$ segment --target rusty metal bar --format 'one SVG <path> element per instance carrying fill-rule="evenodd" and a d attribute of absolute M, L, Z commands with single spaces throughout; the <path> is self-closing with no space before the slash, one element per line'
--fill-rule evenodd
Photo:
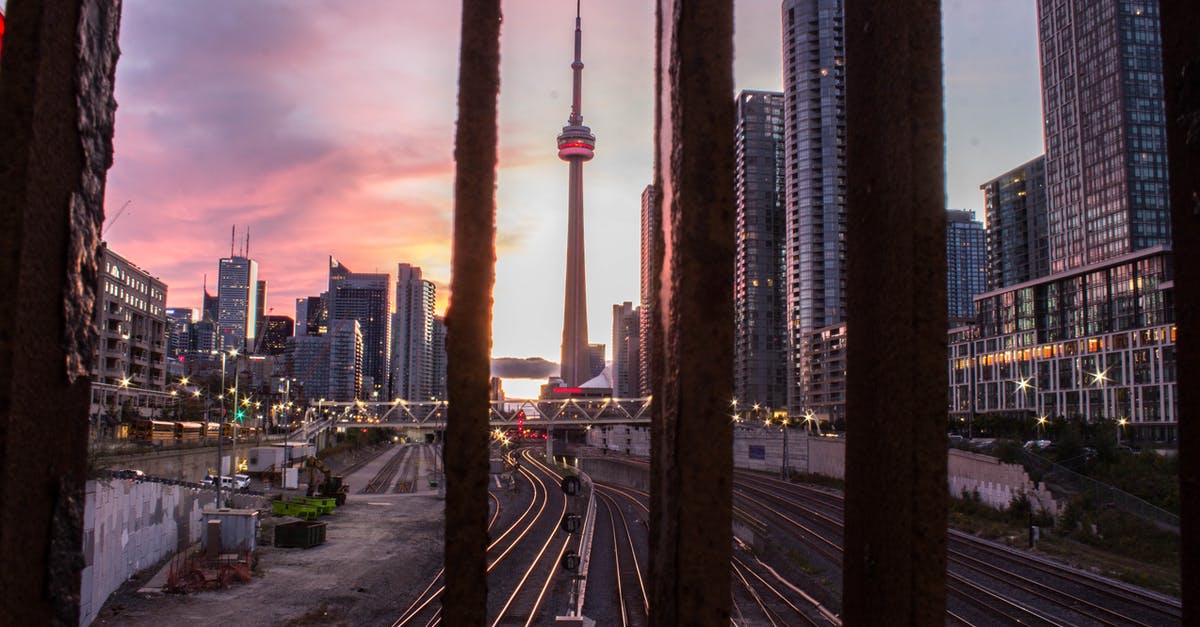
<path fill-rule="evenodd" d="M 1177 408 L 1179 436 L 1180 475 L 1183 624 L 1200 624 L 1200 465 L 1200 426 L 1194 422 L 1200 415 L 1200 9 L 1194 0 L 1162 0 L 1160 18 L 1163 47 L 1163 67 L 1167 130 L 1167 139 L 1175 281 Z"/>
<path fill-rule="evenodd" d="M 495 192 L 497 157 L 497 104 L 499 81 L 500 0 L 463 0 L 458 107 L 459 112 L 455 148 L 456 163 L 454 228 L 452 258 L 451 301 L 447 312 L 448 414 L 444 453 L 447 483 L 444 546 L 446 587 L 443 597 L 443 617 L 446 625 L 481 625 L 487 618 L 487 584 L 486 580 L 489 380 L 489 361 L 491 345 L 491 314 L 495 269 Z"/>
<path fill-rule="evenodd" d="M 656 180 L 664 246 L 659 247 L 660 286 L 653 301 L 655 355 L 651 514 L 651 623 L 658 625 L 728 624 L 730 615 L 730 568 L 732 476 L 732 432 L 726 408 L 732 397 L 733 330 L 734 194 L 733 5 L 731 0 L 660 0 L 657 12 L 657 51 Z"/>
<path fill-rule="evenodd" d="M 87 468 L 89 385 L 87 378 L 95 340 L 93 320 L 105 174 L 112 161 L 113 97 L 120 1 L 89 0 L 9 1 L 0 84 L 0 257 L 0 389 L 0 517 L 0 624 L 77 624 L 79 619 L 83 494 Z"/>
<path fill-rule="evenodd" d="M 899 3 L 851 0 L 845 2 L 847 170 L 847 425 L 845 533 L 843 605 L 846 624 L 940 624 L 944 622 L 946 551 L 946 290 L 941 32 L 940 1 L 920 0 Z"/>

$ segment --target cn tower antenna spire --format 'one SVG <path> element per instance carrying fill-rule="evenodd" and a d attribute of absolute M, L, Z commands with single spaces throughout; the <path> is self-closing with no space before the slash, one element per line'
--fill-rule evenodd
<path fill-rule="evenodd" d="M 578 387 L 593 378 L 588 342 L 585 258 L 584 252 L 583 164 L 593 158 L 596 138 L 583 123 L 581 108 L 582 94 L 581 25 L 580 0 L 577 0 L 577 13 L 575 23 L 574 59 L 571 65 L 573 76 L 573 93 L 570 117 L 557 138 L 558 157 L 569 164 L 567 254 L 565 285 L 563 337 L 560 375 L 565 387 Z"/>
<path fill-rule="evenodd" d="M 572 111 L 568 121 L 568 125 L 577 126 L 582 125 L 581 93 L 582 89 L 582 72 L 584 65 L 581 60 L 581 25 L 580 0 L 577 0 L 577 14 L 575 24 L 574 51 L 574 60 L 572 64 L 573 76 L 573 92 Z"/>

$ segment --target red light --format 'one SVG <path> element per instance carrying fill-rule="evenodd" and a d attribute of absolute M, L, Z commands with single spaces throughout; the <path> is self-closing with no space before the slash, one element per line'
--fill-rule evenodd
<path fill-rule="evenodd" d="M 582 388 L 576 387 L 557 387 L 552 389 L 554 393 L 576 394 L 580 394 L 583 392 Z"/>

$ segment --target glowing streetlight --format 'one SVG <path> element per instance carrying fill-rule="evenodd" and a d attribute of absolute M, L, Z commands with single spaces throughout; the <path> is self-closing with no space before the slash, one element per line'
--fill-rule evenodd
<path fill-rule="evenodd" d="M 1096 372 L 1088 373 L 1092 380 L 1092 384 L 1096 385 L 1100 385 L 1110 380 L 1107 375 L 1108 369 L 1106 368 L 1102 370 L 1098 368 Z"/>
<path fill-rule="evenodd" d="M 1044 433 L 1045 425 L 1048 419 L 1046 415 L 1043 415 L 1038 418 L 1037 423 L 1039 438 L 1037 439 L 1042 439 L 1040 434 Z"/>

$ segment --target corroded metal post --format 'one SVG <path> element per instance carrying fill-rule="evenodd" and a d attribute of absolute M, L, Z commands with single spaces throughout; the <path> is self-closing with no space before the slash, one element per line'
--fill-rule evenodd
<path fill-rule="evenodd" d="M 491 340 L 491 313 L 495 267 L 495 192 L 497 155 L 497 102 L 499 86 L 499 42 L 501 18 L 500 0 L 463 0 L 457 132 L 455 150 L 456 167 L 454 228 L 452 257 L 451 300 L 447 314 L 448 414 L 444 454 L 446 483 L 445 542 L 446 589 L 443 598 L 443 615 L 446 625 L 481 625 L 486 621 L 487 587 L 486 583 L 489 375 Z"/>
<path fill-rule="evenodd" d="M 867 0 L 845 1 L 847 171 L 847 422 L 845 536 L 843 604 L 846 624 L 932 625 L 944 623 L 946 551 L 946 298 L 944 162 L 940 1 L 920 0 L 896 3 Z"/>
<path fill-rule="evenodd" d="M 84 483 L 86 479 L 89 394 L 88 376 L 95 339 L 93 320 L 105 176 L 112 162 L 113 81 L 118 53 L 119 0 L 10 0 L 0 75 L 0 270 L 0 447 L 0 565 L 0 625 L 79 623 Z"/>
<path fill-rule="evenodd" d="M 660 286 L 653 301 L 655 355 L 651 514 L 651 623 L 658 625 L 714 625 L 729 623 L 732 474 L 732 431 L 726 409 L 732 397 L 734 218 L 734 147 L 735 117 L 732 74 L 732 0 L 659 0 L 657 23 L 656 187 L 659 191 L 663 246 L 659 248 Z"/>
<path fill-rule="evenodd" d="M 1159 7 L 1162 35 L 1165 102 L 1175 280 L 1177 396 L 1180 461 L 1183 624 L 1200 624 L 1200 471 L 1200 426 L 1195 422 L 1200 413 L 1200 9 L 1193 0 L 1164 0 Z"/>

